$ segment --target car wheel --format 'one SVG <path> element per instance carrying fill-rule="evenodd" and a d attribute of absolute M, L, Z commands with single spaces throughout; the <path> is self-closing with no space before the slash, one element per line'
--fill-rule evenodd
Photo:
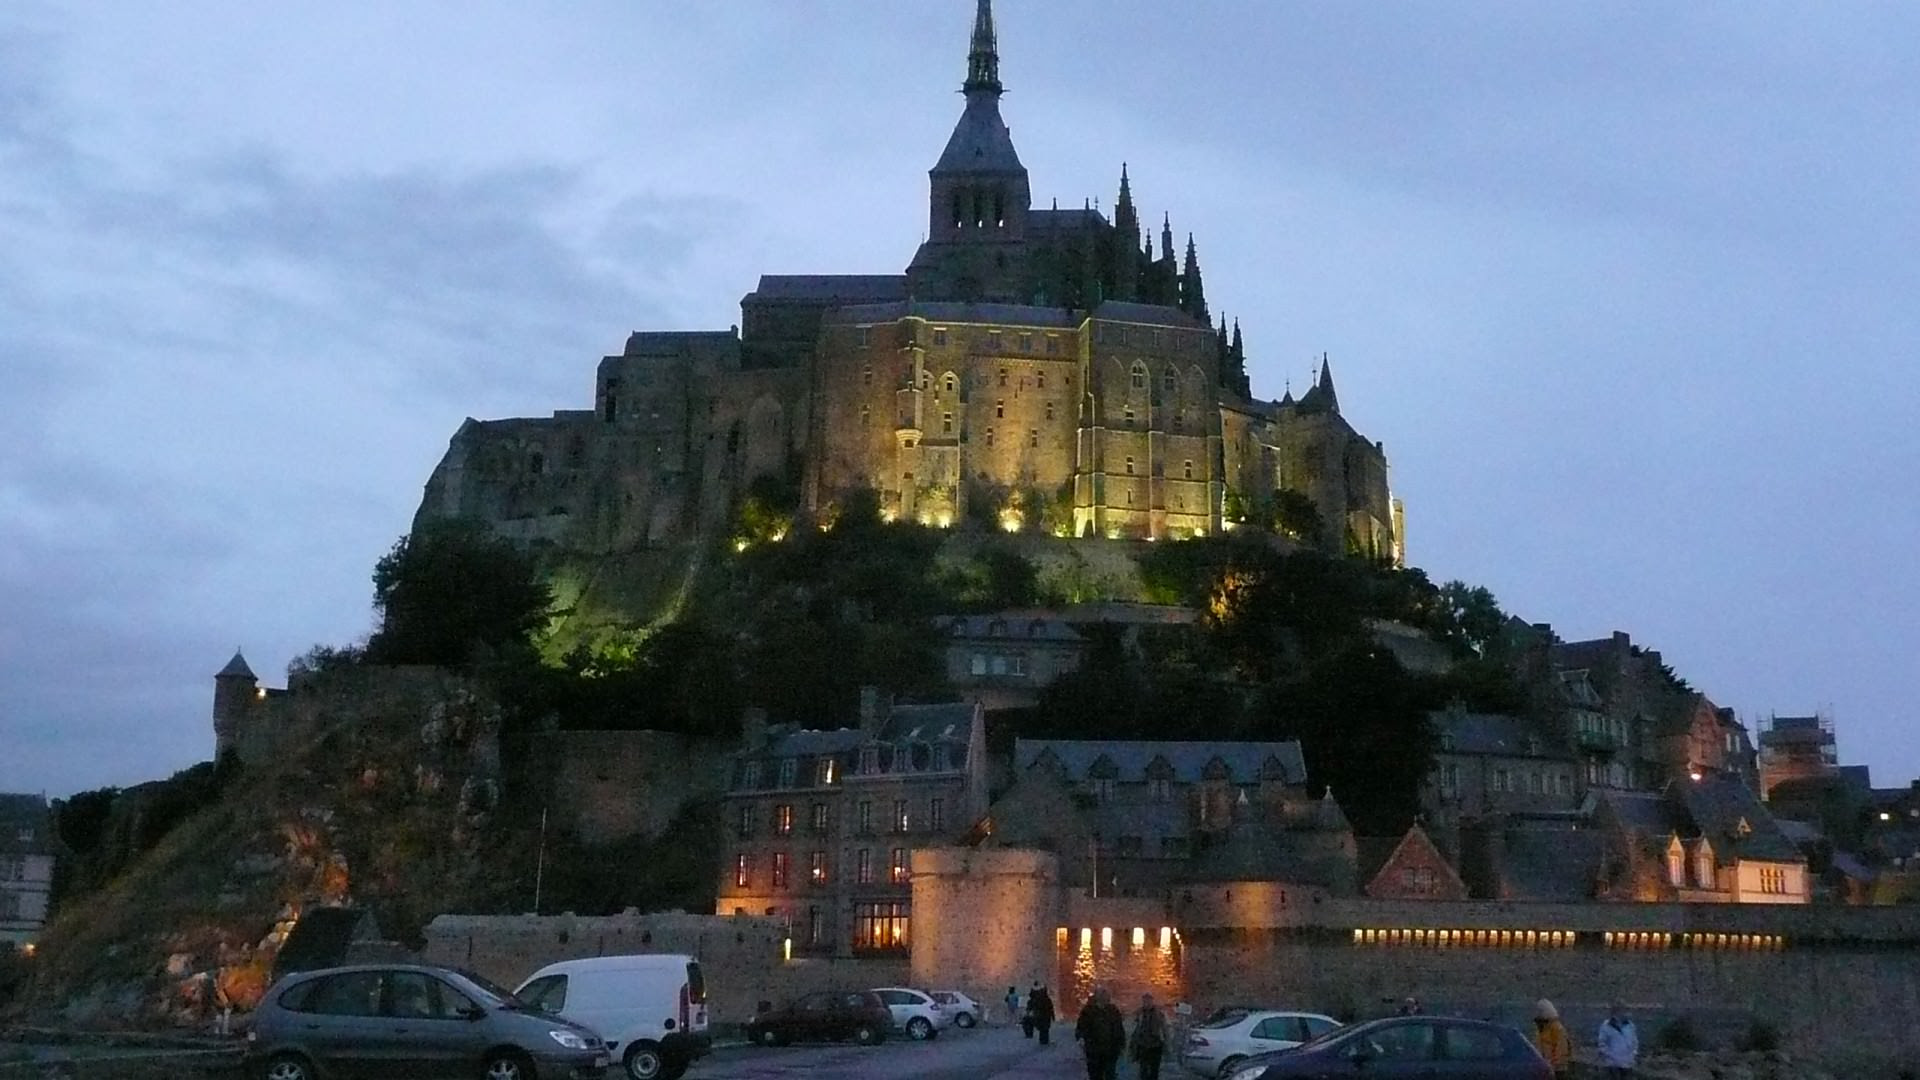
<path fill-rule="evenodd" d="M 268 1060 L 261 1074 L 264 1080 L 316 1080 L 313 1068 L 305 1058 L 294 1054 L 279 1054 Z"/>
<path fill-rule="evenodd" d="M 1218 1076 L 1223 1080 L 1227 1080 L 1240 1065 L 1244 1058 L 1240 1056 L 1231 1056 L 1223 1061 Z"/>
<path fill-rule="evenodd" d="M 854 1029 L 853 1038 L 856 1043 L 863 1046 L 869 1046 L 878 1043 L 881 1037 L 879 1029 L 870 1024 L 862 1024 Z"/>
<path fill-rule="evenodd" d="M 908 1037 L 916 1041 L 924 1041 L 930 1039 L 933 1034 L 933 1026 L 925 1017 L 912 1017 L 905 1026 L 905 1031 Z"/>
<path fill-rule="evenodd" d="M 957 1014 L 955 1018 L 955 1025 L 963 1029 L 971 1029 L 976 1025 L 977 1021 L 971 1012 L 962 1011 Z"/>
<path fill-rule="evenodd" d="M 485 1060 L 482 1071 L 483 1080 L 537 1080 L 537 1073 L 532 1061 L 524 1055 L 517 1052 L 502 1051 L 489 1055 Z"/>
<path fill-rule="evenodd" d="M 638 1041 L 631 1045 L 624 1055 L 625 1070 L 630 1080 L 664 1080 L 666 1073 L 665 1061 L 660 1047 L 651 1041 Z"/>
<path fill-rule="evenodd" d="M 760 1045 L 768 1047 L 775 1047 L 781 1044 L 779 1033 L 771 1027 L 763 1027 L 756 1032 L 754 1038 Z"/>

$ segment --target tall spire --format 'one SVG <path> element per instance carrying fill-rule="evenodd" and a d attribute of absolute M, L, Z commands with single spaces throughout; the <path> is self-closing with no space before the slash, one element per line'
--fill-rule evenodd
<path fill-rule="evenodd" d="M 963 85 L 963 91 L 969 94 L 979 91 L 990 93 L 997 97 L 1004 92 L 999 78 L 997 45 L 990 0 L 978 0 L 976 19 L 972 34 L 967 81 Z"/>
<path fill-rule="evenodd" d="M 1209 321 L 1208 307 L 1205 298 L 1202 278 L 1197 259 L 1197 248 L 1192 234 L 1190 233 L 1180 280 L 1180 308 L 1203 323 Z"/>
<path fill-rule="evenodd" d="M 1108 261 L 1111 271 L 1113 298 L 1124 301 L 1132 301 L 1138 299 L 1138 282 L 1141 259 L 1140 248 L 1140 227 L 1131 192 L 1127 166 L 1123 161 L 1118 198 L 1114 204 L 1112 249 Z"/>

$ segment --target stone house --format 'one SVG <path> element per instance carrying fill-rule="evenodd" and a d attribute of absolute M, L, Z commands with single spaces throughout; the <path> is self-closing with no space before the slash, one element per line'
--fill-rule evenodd
<path fill-rule="evenodd" d="M 47 920 L 50 889 L 59 847 L 54 833 L 52 816 L 45 796 L 33 794 L 0 794 L 0 940 L 19 946 L 32 945 Z"/>
<path fill-rule="evenodd" d="M 1815 714 L 1808 716 L 1771 716 L 1761 733 L 1759 752 L 1760 792 L 1765 798 L 1782 782 L 1828 777 L 1838 774 L 1837 745 L 1831 717 Z"/>
<path fill-rule="evenodd" d="M 1352 892 L 1356 852 L 1350 826 L 1334 800 L 1308 798 L 1303 760 L 1297 742 L 1172 742 L 1020 739 L 1015 748 L 1016 779 L 1011 789 L 995 801 L 976 833 L 984 847 L 1040 849 L 1057 854 L 1064 886 L 1092 896 L 1115 898 L 1157 896 L 1184 884 L 1215 880 L 1283 880 Z"/>
<path fill-rule="evenodd" d="M 1567 742 L 1556 731 L 1516 716 L 1470 712 L 1458 704 L 1428 715 L 1438 740 L 1433 769 L 1422 789 L 1423 810 L 1429 820 L 1451 825 L 1488 814 L 1518 811 L 1569 810 L 1578 805 L 1581 792 L 1579 764 Z"/>
<path fill-rule="evenodd" d="M 1030 707 L 1038 703 L 1040 693 L 1060 676 L 1078 668 L 1088 642 L 1068 623 L 1051 612 L 1004 612 L 995 614 L 947 617 L 939 620 L 946 632 L 945 663 L 948 684 L 965 700 L 981 704 L 988 711 Z"/>
<path fill-rule="evenodd" d="M 1362 894 L 1370 898 L 1388 900 L 1467 900 L 1470 892 L 1453 865 L 1419 824 L 1415 823 L 1397 841 L 1390 838 L 1360 841 Z"/>
<path fill-rule="evenodd" d="M 858 726 L 828 731 L 798 730 L 750 719 L 742 749 L 732 758 L 729 788 L 724 794 L 717 913 L 785 919 L 796 952 L 844 956 L 905 950 L 911 941 L 910 864 L 915 848 L 951 844 L 979 819 L 986 809 L 987 771 L 983 712 L 978 704 L 892 705 L 870 688 L 863 690 Z"/>
<path fill-rule="evenodd" d="M 1661 793 L 1607 792 L 1597 798 L 1592 819 L 1606 839 L 1598 889 L 1601 898 L 1716 903 L 1804 904 L 1811 901 L 1812 889 L 1807 858 L 1751 790 L 1731 777 L 1705 775 L 1699 780 L 1673 780 Z"/>

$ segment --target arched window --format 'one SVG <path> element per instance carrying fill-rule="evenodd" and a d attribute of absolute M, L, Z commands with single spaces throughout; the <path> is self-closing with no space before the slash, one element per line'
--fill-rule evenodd
<path fill-rule="evenodd" d="M 1189 480 L 1193 479 L 1193 463 L 1190 459 L 1183 462 L 1183 478 Z"/>
<path fill-rule="evenodd" d="M 1148 376 L 1147 370 L 1144 364 L 1136 362 L 1131 369 L 1131 387 L 1137 390 L 1146 388 Z"/>
<path fill-rule="evenodd" d="M 1126 474 L 1131 475 L 1135 473 L 1135 459 L 1130 456 L 1125 458 L 1124 466 Z"/>
<path fill-rule="evenodd" d="M 957 390 L 957 376 L 953 371 L 947 371 L 942 377 L 942 391 L 952 393 Z"/>
<path fill-rule="evenodd" d="M 1162 388 L 1166 394 L 1171 395 L 1177 393 L 1178 379 L 1174 369 L 1170 367 L 1163 373 Z"/>

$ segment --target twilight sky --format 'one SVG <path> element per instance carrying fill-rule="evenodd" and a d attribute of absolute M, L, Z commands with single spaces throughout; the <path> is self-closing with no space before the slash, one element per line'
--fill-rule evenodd
<path fill-rule="evenodd" d="M 306 647 L 367 632 L 370 565 L 407 526 L 426 477 L 461 420 L 590 407 L 594 364 L 635 329 L 726 328 L 760 272 L 900 273 L 922 234 L 929 169 L 958 114 L 972 4 L 964 0 L 503 3 L 260 5 L 239 0 L 9 1 L 0 7 L 0 431 L 0 790 L 52 793 L 159 777 L 211 754 L 211 676 L 238 643 L 269 684 Z M 1039 204 L 1111 203 L 1124 159 L 1145 217 L 1196 233 L 1210 302 L 1243 322 L 1256 394 L 1304 389 L 1314 356 L 1330 352 L 1344 412 L 1388 451 L 1416 565 L 1490 587 L 1510 610 L 1576 639 L 1626 629 L 1742 719 L 1831 708 L 1845 759 L 1870 763 L 1882 787 L 1920 774 L 1909 674 L 1919 650 L 1920 432 L 1920 216 L 1919 7 L 1893 3 L 1348 4 L 999 0 L 1004 109 Z"/>

